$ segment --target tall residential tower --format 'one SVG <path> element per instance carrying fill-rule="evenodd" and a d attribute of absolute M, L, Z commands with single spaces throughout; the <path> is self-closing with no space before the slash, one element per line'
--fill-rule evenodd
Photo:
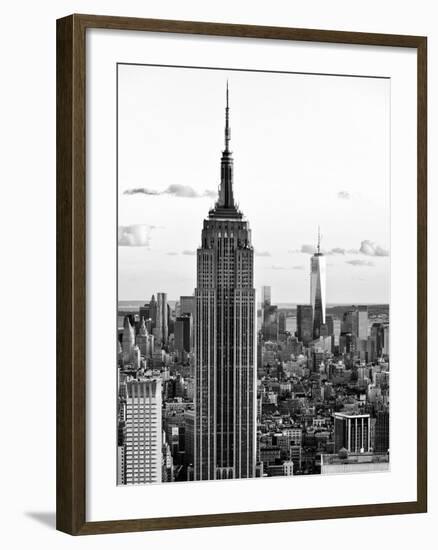
<path fill-rule="evenodd" d="M 225 119 L 225 148 L 222 154 L 219 196 L 215 206 L 204 221 L 200 247 L 197 251 L 197 287 L 195 291 L 195 404 L 194 427 L 194 480 L 202 480 L 244 478 L 255 477 L 256 439 L 256 313 L 255 290 L 253 286 L 254 256 L 249 225 L 236 205 L 233 194 L 233 158 L 229 148 L 230 137 L 228 90 L 227 84 Z"/>
<path fill-rule="evenodd" d="M 161 378 L 140 378 L 121 383 L 119 391 L 124 408 L 125 419 L 123 434 L 119 434 L 119 443 L 118 447 L 119 463 L 118 484 L 133 484 L 161 482 L 162 450 L 162 403 Z M 120 467 L 122 461 L 123 471 Z"/>

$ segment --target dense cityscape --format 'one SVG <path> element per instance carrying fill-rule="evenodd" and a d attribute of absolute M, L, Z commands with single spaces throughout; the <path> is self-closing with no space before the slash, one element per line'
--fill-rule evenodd
<path fill-rule="evenodd" d="M 263 286 L 257 302 L 254 284 L 254 252 L 249 224 L 235 202 L 233 192 L 233 159 L 230 147 L 228 87 L 225 114 L 225 145 L 221 160 L 221 180 L 218 200 L 204 221 L 196 261 L 196 288 L 172 301 L 161 288 L 139 305 L 118 303 L 118 352 L 117 483 L 123 485 L 152 483 L 376 471 L 389 469 L 389 306 L 385 304 L 327 305 L 326 290 L 327 269 L 325 256 L 321 249 L 319 232 L 314 254 L 310 257 L 309 300 L 301 304 L 274 304 L 270 286 Z"/>

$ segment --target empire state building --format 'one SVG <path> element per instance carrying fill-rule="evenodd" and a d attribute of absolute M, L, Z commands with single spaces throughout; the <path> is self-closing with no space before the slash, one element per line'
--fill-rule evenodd
<path fill-rule="evenodd" d="M 255 477 L 256 443 L 256 313 L 255 290 L 253 286 L 254 256 L 249 225 L 235 203 L 233 193 L 233 160 L 230 147 L 229 96 L 227 83 L 225 118 L 225 146 L 221 160 L 221 176 L 218 200 L 204 221 L 200 247 L 197 251 L 197 287 L 195 291 L 196 306 L 194 323 L 195 359 L 194 480 L 246 478 Z"/>

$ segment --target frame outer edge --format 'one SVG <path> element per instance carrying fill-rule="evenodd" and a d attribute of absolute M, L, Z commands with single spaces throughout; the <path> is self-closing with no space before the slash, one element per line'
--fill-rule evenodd
<path fill-rule="evenodd" d="M 57 21 L 57 170 L 57 406 L 57 462 L 57 529 L 72 535 L 81 535 L 184 528 L 285 522 L 427 512 L 427 232 L 427 37 L 274 27 L 260 27 L 245 25 L 131 18 L 74 14 Z M 417 150 L 418 278 L 418 322 L 417 487 L 417 501 L 410 502 L 238 513 L 86 522 L 86 456 L 85 452 L 86 378 L 85 364 L 86 278 L 85 105 L 85 28 L 118 29 L 291 40 L 417 48 L 418 61 L 417 78 L 418 87 L 417 108 L 418 146 Z"/>
<path fill-rule="evenodd" d="M 130 30 L 204 35 L 284 40 L 289 40 L 347 44 L 404 47 L 418 47 L 424 38 L 420 36 L 376 33 L 352 31 L 312 29 L 304 28 L 295 28 L 276 26 L 265 26 L 216 22 L 207 22 L 179 20 L 154 19 L 105 15 L 75 14 L 74 17 L 80 20 L 81 24 L 86 27 L 120 30 Z"/>
<path fill-rule="evenodd" d="M 56 115 L 56 169 L 57 209 L 56 214 L 57 234 L 56 238 L 57 258 L 57 273 L 56 277 L 57 287 L 57 302 L 56 306 L 57 316 L 56 328 L 57 332 L 57 346 L 56 353 L 57 365 L 56 388 L 56 452 L 56 528 L 68 533 L 72 532 L 71 520 L 73 511 L 72 498 L 72 460 L 71 421 L 72 401 L 71 397 L 72 379 L 72 366 L 71 362 L 72 346 L 71 300 L 72 274 L 71 243 L 72 239 L 71 222 L 72 199 L 71 178 L 72 167 L 71 138 L 73 123 L 71 114 L 72 108 L 72 65 L 73 61 L 72 42 L 72 16 L 57 21 L 56 56 L 56 70 L 57 74 L 56 93 L 57 100 Z"/>
<path fill-rule="evenodd" d="M 57 506 L 56 513 L 56 528 L 70 534 L 78 534 L 85 521 L 85 315 L 85 131 L 84 46 L 76 16 L 70 16 L 57 21 L 57 79 L 56 150 L 57 166 L 56 170 L 57 184 L 57 378 L 56 387 L 57 409 L 56 432 L 57 436 L 56 481 Z"/>
<path fill-rule="evenodd" d="M 417 500 L 419 512 L 427 512 L 427 480 L 428 476 L 427 439 L 427 288 L 427 134 L 427 38 L 423 37 L 418 47 L 417 52 L 417 219 L 418 234 L 417 239 L 417 328 L 417 480 Z"/>

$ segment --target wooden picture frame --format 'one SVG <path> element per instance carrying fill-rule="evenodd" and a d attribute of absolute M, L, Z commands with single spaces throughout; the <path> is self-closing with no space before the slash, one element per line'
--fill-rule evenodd
<path fill-rule="evenodd" d="M 427 304 L 427 41 L 425 37 L 225 24 L 84 15 L 76 14 L 57 20 L 57 529 L 75 535 L 282 522 L 426 512 L 427 507 Z M 222 36 L 411 48 L 416 50 L 418 66 L 417 141 L 418 252 L 417 275 L 418 332 L 417 355 L 417 499 L 409 502 L 236 513 L 91 522 L 86 522 L 86 369 L 85 352 L 86 330 L 86 257 L 85 126 L 86 120 L 85 97 L 85 32 L 91 28 Z"/>

